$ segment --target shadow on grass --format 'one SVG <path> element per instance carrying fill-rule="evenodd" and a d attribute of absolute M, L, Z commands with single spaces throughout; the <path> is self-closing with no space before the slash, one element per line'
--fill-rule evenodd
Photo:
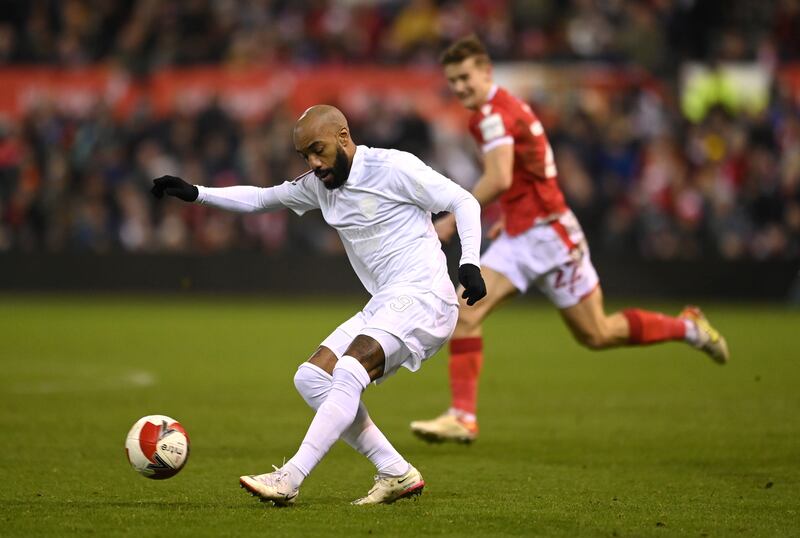
<path fill-rule="evenodd" d="M 307 502 L 287 507 L 276 506 L 271 502 L 248 497 L 237 501 L 206 502 L 185 500 L 143 500 L 135 501 L 113 500 L 61 499 L 43 496 L 27 500 L 2 500 L 3 509 L 26 508 L 32 509 L 65 510 L 140 509 L 145 510 L 170 511 L 215 511 L 224 510 L 273 511 L 288 513 L 322 508 L 326 509 L 344 506 L 350 506 L 348 498 L 321 497 L 309 498 Z"/>

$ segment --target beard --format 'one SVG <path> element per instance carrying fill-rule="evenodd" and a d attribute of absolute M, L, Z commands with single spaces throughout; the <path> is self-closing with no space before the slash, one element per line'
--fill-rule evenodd
<path fill-rule="evenodd" d="M 334 190 L 343 186 L 348 179 L 351 166 L 351 164 L 346 153 L 343 148 L 337 146 L 336 151 L 336 155 L 334 163 L 331 169 L 321 171 L 323 175 L 329 172 L 331 179 L 322 183 L 327 190 Z"/>

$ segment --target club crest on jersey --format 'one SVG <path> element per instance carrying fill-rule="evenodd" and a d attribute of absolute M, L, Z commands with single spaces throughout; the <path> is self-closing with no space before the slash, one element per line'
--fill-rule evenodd
<path fill-rule="evenodd" d="M 358 205 L 361 212 L 366 219 L 370 220 L 375 217 L 378 207 L 378 202 L 374 197 L 370 196 L 365 196 L 359 200 Z"/>
<path fill-rule="evenodd" d="M 489 115 L 480 121 L 479 126 L 484 142 L 488 142 L 506 135 L 505 126 L 501 116 L 497 113 L 493 114 Z"/>

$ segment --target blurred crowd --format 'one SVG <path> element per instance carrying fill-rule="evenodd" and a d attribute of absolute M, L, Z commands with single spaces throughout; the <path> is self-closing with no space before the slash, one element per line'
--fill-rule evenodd
<path fill-rule="evenodd" d="M 775 94 L 769 109 L 754 117 L 731 114 L 722 107 L 713 107 L 701 122 L 694 124 L 668 113 L 651 94 L 634 91 L 611 100 L 612 111 L 600 118 L 578 109 L 565 116 L 551 132 L 562 188 L 585 228 L 593 250 L 621 255 L 634 252 L 650 259 L 694 259 L 713 256 L 728 259 L 800 259 L 800 108 L 797 102 Z"/>
<path fill-rule="evenodd" d="M 432 63 L 442 44 L 475 30 L 497 60 L 599 60 L 637 63 L 654 72 L 667 72 L 686 58 L 741 60 L 770 55 L 784 60 L 800 58 L 797 30 L 800 25 L 800 3 L 796 0 L 266 0 L 4 0 L 0 21 L 0 64 L 37 63 L 71 66 L 101 62 L 115 62 L 138 74 L 163 67 L 215 62 L 242 66 L 331 62 Z"/>
<path fill-rule="evenodd" d="M 141 0 L 119 1 L 87 0 L 5 2 L 0 24 L 0 64 L 44 63 L 58 66 L 114 61 L 141 75 L 164 66 L 214 62 L 242 64 L 356 61 L 372 63 L 434 62 L 440 44 L 476 28 L 497 59 L 595 60 L 632 62 L 658 75 L 665 89 L 662 93 L 636 86 L 589 97 L 574 88 L 575 99 L 550 99 L 546 94 L 525 95 L 545 122 L 554 150 L 562 187 L 588 235 L 593 252 L 659 259 L 800 259 L 800 103 L 776 82 L 765 110 L 748 114 L 713 105 L 696 121 L 686 121 L 678 105 L 674 61 L 684 58 L 778 62 L 799 58 L 800 1 L 732 2 L 678 0 L 626 1 L 621 0 L 395 1 Z M 151 179 L 169 172 L 205 186 L 272 185 L 305 171 L 291 144 L 294 115 L 279 101 L 263 123 L 239 122 L 215 102 L 197 111 L 179 111 L 162 118 L 144 104 L 122 118 L 100 103 L 89 113 L 77 117 L 43 101 L 18 121 L 0 117 L 0 252 L 224 252 L 235 250 L 342 252 L 335 234 L 314 213 L 299 219 L 285 212 L 242 216 L 172 201 L 156 203 L 148 191 Z M 411 104 L 375 100 L 355 110 L 342 103 L 356 142 L 411 151 L 468 188 L 480 174 L 477 154 L 464 126 L 425 120 Z"/>
<path fill-rule="evenodd" d="M 169 200 L 157 203 L 149 192 L 153 178 L 166 174 L 179 175 L 196 184 L 221 187 L 239 184 L 270 186 L 296 176 L 308 170 L 293 148 L 291 134 L 296 117 L 287 112 L 288 105 L 278 104 L 266 122 L 237 122 L 214 102 L 204 109 L 157 118 L 146 105 L 124 119 L 116 119 L 110 109 L 100 104 L 88 114 L 77 118 L 45 103 L 31 110 L 19 125 L 0 120 L 0 251 L 52 251 L 216 252 L 236 249 L 340 251 L 341 246 L 334 232 L 314 212 L 302 219 L 288 217 L 287 211 L 241 216 Z M 434 145 L 430 125 L 406 106 L 389 106 L 377 101 L 359 112 L 348 110 L 353 136 L 359 143 L 403 149 L 425 157 Z"/>

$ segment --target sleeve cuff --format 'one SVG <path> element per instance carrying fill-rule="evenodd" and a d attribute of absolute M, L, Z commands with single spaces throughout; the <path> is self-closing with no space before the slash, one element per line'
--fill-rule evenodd
<path fill-rule="evenodd" d="M 513 136 L 506 136 L 493 140 L 481 146 L 483 153 L 487 153 L 497 147 L 510 144 L 513 145 Z"/>
<path fill-rule="evenodd" d="M 206 200 L 205 193 L 205 187 L 200 185 L 194 185 L 198 190 L 198 194 L 197 199 L 193 202 L 199 204 L 204 204 Z"/>
<path fill-rule="evenodd" d="M 475 266 L 479 268 L 481 267 L 479 257 L 475 258 L 471 256 L 462 256 L 459 262 L 459 266 L 462 266 L 466 264 L 470 264 Z"/>

